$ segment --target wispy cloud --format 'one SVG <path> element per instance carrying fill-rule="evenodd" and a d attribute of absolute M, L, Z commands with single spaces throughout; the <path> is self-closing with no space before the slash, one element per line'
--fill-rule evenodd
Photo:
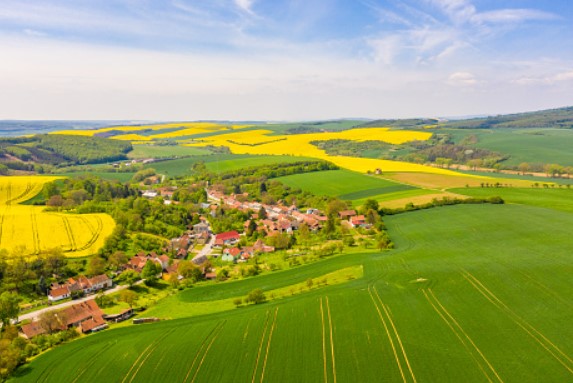
<path fill-rule="evenodd" d="M 490 39 L 530 21 L 544 21 L 558 19 L 557 15 L 542 10 L 505 8 L 480 12 L 471 0 L 417 0 L 418 8 L 405 0 L 394 0 L 394 9 L 370 4 L 381 25 L 382 29 L 379 34 L 368 39 L 368 43 L 373 49 L 373 57 L 386 64 L 396 63 L 397 58 L 407 59 L 399 61 L 400 64 L 422 64 L 435 63 L 445 59 L 451 59 L 453 55 L 468 48 L 479 49 L 480 44 L 487 44 Z M 385 23 L 392 23 L 400 26 L 390 30 L 383 28 Z"/>

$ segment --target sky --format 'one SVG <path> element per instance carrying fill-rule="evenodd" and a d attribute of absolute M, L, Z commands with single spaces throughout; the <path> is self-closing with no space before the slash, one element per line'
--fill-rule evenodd
<path fill-rule="evenodd" d="M 0 119 L 143 120 L 258 120 L 283 121 L 349 118 L 395 118 L 488 115 L 529 111 L 573 105 L 573 1 L 565 0 L 165 0 L 0 0 Z"/>

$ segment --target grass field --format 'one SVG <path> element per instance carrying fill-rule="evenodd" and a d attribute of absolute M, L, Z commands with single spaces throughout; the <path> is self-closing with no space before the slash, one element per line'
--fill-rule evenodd
<path fill-rule="evenodd" d="M 520 204 L 547 208 L 569 212 L 573 213 L 573 190 L 566 188 L 552 188 L 548 189 L 542 188 L 477 188 L 455 189 L 450 191 L 474 197 L 481 197 L 500 196 L 508 203 Z"/>
<path fill-rule="evenodd" d="M 133 145 L 133 150 L 128 155 L 129 158 L 137 159 L 148 158 L 156 158 L 180 156 L 208 155 L 210 152 L 207 150 L 199 148 L 194 148 L 186 146 L 174 145 L 164 145 L 142 144 Z"/>
<path fill-rule="evenodd" d="M 43 250 L 56 247 L 62 247 L 67 257 L 81 257 L 93 254 L 103 245 L 105 238 L 111 234 L 116 224 L 110 216 L 103 214 L 78 215 L 44 212 L 44 207 L 25 205 L 20 204 L 41 192 L 44 183 L 57 179 L 57 177 L 0 177 L 0 248 L 19 252 L 13 256 L 21 256 L 37 254 Z"/>
<path fill-rule="evenodd" d="M 352 200 L 363 199 L 383 194 L 416 189 L 410 186 L 354 172 L 346 170 L 332 170 L 326 171 L 293 175 L 276 178 L 280 181 L 293 188 L 299 188 L 317 195 L 321 195 L 336 196 L 346 200 Z"/>
<path fill-rule="evenodd" d="M 536 163 L 555 163 L 566 166 L 573 166 L 573 160 L 570 149 L 573 144 L 573 131 L 566 129 L 490 129 L 482 130 L 476 129 L 469 130 L 459 129 L 440 129 L 440 132 L 452 134 L 458 142 L 463 137 L 471 134 L 477 136 L 478 140 L 476 147 L 487 149 L 510 155 L 510 158 L 504 162 L 505 165 L 518 166 L 521 162 Z"/>
<path fill-rule="evenodd" d="M 573 222 L 573 214 L 550 209 L 516 205 L 464 205 L 431 209 L 385 218 L 397 249 L 383 253 L 348 254 L 292 269 L 234 282 L 198 287 L 183 292 L 178 299 L 189 304 L 171 304 L 169 310 L 180 316 L 190 315 L 193 302 L 205 304 L 242 295 L 256 287 L 272 290 L 354 265 L 363 265 L 364 277 L 258 305 L 148 325 L 133 326 L 107 331 L 75 341 L 42 355 L 20 371 L 14 382 L 51 382 L 72 381 L 172 382 L 230 381 L 357 382 L 387 381 L 396 382 L 540 382 L 565 382 L 573 378 L 573 338 L 570 272 L 572 266 L 570 232 Z"/>
<path fill-rule="evenodd" d="M 216 173 L 237 170 L 247 167 L 258 166 L 266 164 L 295 162 L 302 160 L 313 160 L 312 158 L 287 156 L 240 155 L 231 154 L 212 154 L 208 155 L 199 155 L 178 159 L 157 162 L 146 165 L 145 167 L 155 169 L 158 173 L 167 175 L 172 177 L 188 175 L 192 175 L 192 167 L 195 163 L 204 162 L 208 170 Z"/>

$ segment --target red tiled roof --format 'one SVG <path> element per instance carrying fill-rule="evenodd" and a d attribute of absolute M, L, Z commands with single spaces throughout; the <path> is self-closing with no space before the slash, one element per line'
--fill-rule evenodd
<path fill-rule="evenodd" d="M 69 294 L 69 288 L 66 286 L 62 286 L 64 287 L 60 287 L 52 289 L 49 294 L 52 297 L 58 297 L 63 296 Z"/>
<path fill-rule="evenodd" d="M 23 325 L 21 328 L 22 331 L 26 337 L 26 338 L 30 339 L 36 336 L 46 333 L 46 329 L 42 328 L 39 322 L 31 322 L 31 323 Z"/>
<path fill-rule="evenodd" d="M 236 231 L 229 231 L 231 232 L 227 232 L 221 233 L 216 235 L 216 240 L 220 240 L 224 241 L 232 239 L 239 239 L 240 237 L 238 232 Z"/>

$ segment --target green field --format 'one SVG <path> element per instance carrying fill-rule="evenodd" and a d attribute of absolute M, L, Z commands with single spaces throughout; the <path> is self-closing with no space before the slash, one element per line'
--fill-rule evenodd
<path fill-rule="evenodd" d="M 278 180 L 293 188 L 299 188 L 317 195 L 321 195 L 336 196 L 345 200 L 357 200 L 370 198 L 385 194 L 393 193 L 412 190 L 416 190 L 414 187 L 346 170 L 334 170 L 313 173 L 299 174 L 277 178 Z"/>
<path fill-rule="evenodd" d="M 158 173 L 173 177 L 180 176 L 191 175 L 193 164 L 203 161 L 206 165 L 208 170 L 215 173 L 231 171 L 241 169 L 247 167 L 278 163 L 285 163 L 316 159 L 302 157 L 282 156 L 270 156 L 230 154 L 212 154 L 208 155 L 197 155 L 190 157 L 157 162 L 146 165 L 145 168 L 154 168 Z"/>
<path fill-rule="evenodd" d="M 485 198 L 493 196 L 500 196 L 508 203 L 522 204 L 547 208 L 569 212 L 573 213 L 573 190 L 563 187 L 561 188 L 551 188 L 547 189 L 543 188 L 478 188 L 452 189 L 451 191 L 457 193 L 477 197 Z"/>
<path fill-rule="evenodd" d="M 144 158 L 156 158 L 167 157 L 186 156 L 207 155 L 211 152 L 205 149 L 178 145 L 164 145 L 142 144 L 133 145 L 133 150 L 128 155 L 129 158 L 139 159 Z"/>
<path fill-rule="evenodd" d="M 304 157 L 284 156 L 273 156 L 253 155 L 240 158 L 217 161 L 213 161 L 206 163 L 207 169 L 212 172 L 219 173 L 227 172 L 250 167 L 283 163 L 291 163 L 301 161 L 317 161 L 316 159 Z"/>
<path fill-rule="evenodd" d="M 566 129 L 457 129 L 440 129 L 439 133 L 447 133 L 453 135 L 456 142 L 469 135 L 477 135 L 478 141 L 475 147 L 487 149 L 501 153 L 510 155 L 509 159 L 503 162 L 504 165 L 515 166 L 523 162 L 534 163 L 556 163 L 565 166 L 569 166 L 573 165 L 573 156 L 571 156 L 571 148 L 573 145 L 573 130 Z"/>
<path fill-rule="evenodd" d="M 183 304 L 169 304 L 170 315 L 189 316 L 193 302 L 204 304 L 241 295 L 256 286 L 269 290 L 354 265 L 363 265 L 363 278 L 306 292 L 265 304 L 228 310 L 224 312 L 111 330 L 75 341 L 42 355 L 20 370 L 15 382 L 103 381 L 142 382 L 262 381 L 277 382 L 371 382 L 375 381 L 406 382 L 502 382 L 566 382 L 573 378 L 573 335 L 570 273 L 572 264 L 570 229 L 573 225 L 573 214 L 546 208 L 516 205 L 463 205 L 445 207 L 386 217 L 386 222 L 397 249 L 383 253 L 347 254 L 316 263 L 245 280 L 193 288 L 180 294 L 178 298 Z"/>

